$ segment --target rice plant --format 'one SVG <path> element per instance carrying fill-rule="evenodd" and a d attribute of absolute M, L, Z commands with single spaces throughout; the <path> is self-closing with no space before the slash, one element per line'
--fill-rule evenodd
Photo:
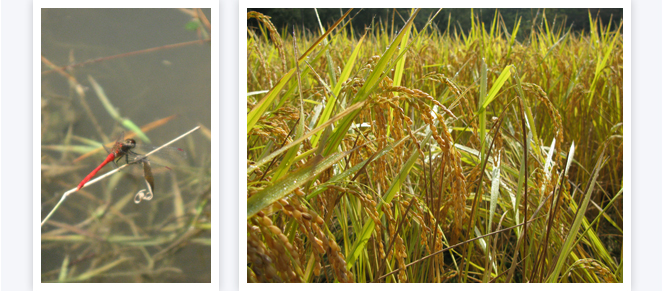
<path fill-rule="evenodd" d="M 590 17 L 591 30 L 575 34 L 563 24 L 550 23 L 544 11 L 527 36 L 519 36 L 520 20 L 509 30 L 498 12 L 490 24 L 474 18 L 468 32 L 449 26 L 444 32 L 429 21 L 437 15 L 421 15 L 415 8 L 400 26 L 378 20 L 361 35 L 352 30 L 352 10 L 317 32 L 293 27 L 279 31 L 263 13 L 248 12 L 247 19 L 257 19 L 260 25 L 247 29 L 247 277 L 249 282 L 617 282 L 623 281 L 623 41 L 622 26 L 612 27 Z M 412 24 L 417 17 L 429 20 L 426 26 L 419 29 Z"/>

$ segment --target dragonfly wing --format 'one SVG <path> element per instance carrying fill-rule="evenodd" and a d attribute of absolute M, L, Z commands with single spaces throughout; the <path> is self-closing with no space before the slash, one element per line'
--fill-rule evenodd
<path fill-rule="evenodd" d="M 154 180 L 153 175 L 151 169 L 150 162 L 146 160 L 143 160 L 143 163 L 144 177 L 150 188 L 150 192 L 153 192 L 155 188 L 154 187 Z"/>

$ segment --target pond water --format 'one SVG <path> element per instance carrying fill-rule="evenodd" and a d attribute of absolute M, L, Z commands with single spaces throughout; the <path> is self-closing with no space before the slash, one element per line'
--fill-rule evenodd
<path fill-rule="evenodd" d="M 210 234 L 208 225 L 210 212 L 210 167 L 211 145 L 209 134 L 211 126 L 211 50 L 209 41 L 198 41 L 209 36 L 196 27 L 193 16 L 179 9 L 42 9 L 41 42 L 42 73 L 41 88 L 42 186 L 42 220 L 64 192 L 72 188 L 105 157 L 102 152 L 80 162 L 73 160 L 83 154 L 75 150 L 74 146 L 89 146 L 86 140 L 101 142 L 104 134 L 112 140 L 121 131 L 131 133 L 110 115 L 93 89 L 90 77 L 97 82 L 121 117 L 128 119 L 140 127 L 170 116 L 176 116 L 172 120 L 147 132 L 152 146 L 158 146 L 199 125 L 204 128 L 173 144 L 187 152 L 186 161 L 177 169 L 155 173 L 156 189 L 154 200 L 135 204 L 130 199 L 137 187 L 145 187 L 141 179 L 122 174 L 89 187 L 69 197 L 53 216 L 51 223 L 42 227 L 42 282 L 55 281 L 66 257 L 71 263 L 69 281 L 82 274 L 110 264 L 114 267 L 84 282 L 210 282 Z M 122 56 L 64 69 L 75 81 L 45 65 L 48 61 L 59 67 L 117 55 Z M 162 48 L 163 46 L 196 41 L 173 48 Z M 68 150 L 45 148 L 48 146 L 69 146 Z M 209 8 L 201 11 L 211 22 Z M 156 49 L 143 53 L 123 55 L 152 48 Z M 76 89 L 77 85 L 83 91 L 84 99 Z M 187 232 L 189 225 L 195 225 L 193 232 Z M 99 173 L 111 170 L 110 165 Z"/>

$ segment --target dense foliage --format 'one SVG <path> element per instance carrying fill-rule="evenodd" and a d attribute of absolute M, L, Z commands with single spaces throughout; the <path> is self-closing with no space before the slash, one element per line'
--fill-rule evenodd
<path fill-rule="evenodd" d="M 400 31 L 388 22 L 376 22 L 364 35 L 342 28 L 354 24 L 351 10 L 323 31 L 295 29 L 294 34 L 281 34 L 264 14 L 249 12 L 247 17 L 260 23 L 248 31 L 247 104 L 247 231 L 248 281 L 253 282 L 619 282 L 623 281 L 623 154 L 623 41 L 621 22 L 615 28 L 590 18 L 588 33 L 575 33 L 542 15 L 524 40 L 517 39 L 524 25 L 520 19 L 508 30 L 504 15 L 496 14 L 486 23 L 475 14 L 468 15 L 469 30 L 441 30 L 431 25 L 414 26 L 418 18 L 429 19 L 421 10 L 401 12 L 405 20 Z"/>

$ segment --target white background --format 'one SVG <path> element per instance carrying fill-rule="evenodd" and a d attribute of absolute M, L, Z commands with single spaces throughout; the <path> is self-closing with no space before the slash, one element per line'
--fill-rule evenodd
<path fill-rule="evenodd" d="M 32 3 L 28 1 L 11 1 L 3 0 L 1 4 L 1 43 L 0 130 L 0 179 L 0 260 L 0 290 L 32 290 L 32 186 L 31 152 L 32 138 Z M 662 6 L 660 0 L 632 0 L 632 46 L 632 83 L 632 173 L 632 290 L 663 290 L 662 215 L 663 211 L 662 170 L 662 124 L 661 113 L 663 96 L 662 53 Z M 238 0 L 222 0 L 220 7 L 220 105 L 220 125 L 213 130 L 222 137 L 220 147 L 220 203 L 221 216 L 220 239 L 220 284 L 222 290 L 238 290 L 238 271 L 245 271 L 243 267 L 238 268 L 238 254 L 246 254 L 238 248 L 238 190 L 237 157 L 240 153 L 237 143 L 232 137 L 238 136 L 239 114 L 235 109 L 239 107 L 238 76 Z M 596 286 L 580 285 L 586 290 Z M 444 5 L 443 1 L 437 1 L 434 6 Z M 528 6 L 537 6 L 536 2 L 530 2 Z M 459 285 L 448 285 L 447 290 Z"/>

